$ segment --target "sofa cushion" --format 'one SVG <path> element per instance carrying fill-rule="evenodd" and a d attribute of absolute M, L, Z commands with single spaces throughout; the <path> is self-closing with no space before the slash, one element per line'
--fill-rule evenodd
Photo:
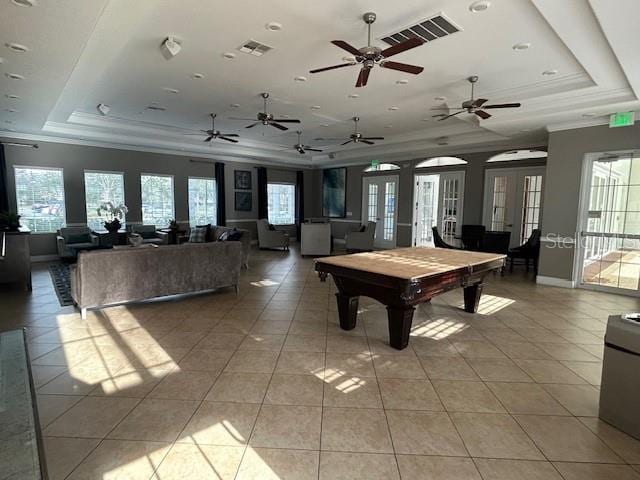
<path fill-rule="evenodd" d="M 158 238 L 157 233 L 154 231 L 139 231 L 135 233 L 138 233 L 143 239 L 147 240 L 150 239 L 154 239 Z"/>
<path fill-rule="evenodd" d="M 189 241 L 191 243 L 203 243 L 206 241 L 207 227 L 202 227 L 196 226 L 198 227 L 191 228 L 190 232 Z"/>
<path fill-rule="evenodd" d="M 229 232 L 229 233 L 227 237 L 227 241 L 240 241 L 242 234 L 243 233 L 234 228 L 233 231 Z"/>
<path fill-rule="evenodd" d="M 70 234 L 66 236 L 65 240 L 67 244 L 91 243 L 91 237 L 89 233 L 85 233 L 81 234 Z"/>
<path fill-rule="evenodd" d="M 208 242 L 214 241 L 213 230 L 211 223 L 204 225 L 196 225 L 196 228 L 205 228 L 206 230 L 205 241 Z"/>
<path fill-rule="evenodd" d="M 230 231 L 225 231 L 221 233 L 217 240 L 218 241 L 227 241 L 230 233 Z"/>

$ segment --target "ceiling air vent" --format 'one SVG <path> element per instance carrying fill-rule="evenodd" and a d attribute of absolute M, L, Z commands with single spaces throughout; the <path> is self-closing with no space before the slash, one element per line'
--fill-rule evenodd
<path fill-rule="evenodd" d="M 239 51 L 255 56 L 261 56 L 263 55 L 272 49 L 272 47 L 254 40 L 248 40 L 242 45 L 238 49 Z"/>
<path fill-rule="evenodd" d="M 439 38 L 453 34 L 462 30 L 442 14 L 438 14 L 418 23 L 381 38 L 381 40 L 390 45 L 395 45 L 413 37 L 417 37 L 425 42 L 430 42 Z"/>
<path fill-rule="evenodd" d="M 166 111 L 166 108 L 156 105 L 151 105 L 147 107 L 147 110 L 156 111 L 162 111 L 160 112 Z"/>

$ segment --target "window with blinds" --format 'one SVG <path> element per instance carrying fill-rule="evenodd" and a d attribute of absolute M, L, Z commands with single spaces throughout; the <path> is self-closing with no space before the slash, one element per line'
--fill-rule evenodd
<path fill-rule="evenodd" d="M 102 203 L 110 202 L 116 207 L 125 203 L 124 190 L 124 176 L 122 173 L 110 172 L 85 171 L 84 177 L 85 181 L 85 192 L 87 219 L 87 226 L 94 230 L 104 230 L 104 222 L 107 218 L 98 215 L 97 211 Z M 125 225 L 125 219 L 121 219 L 121 223 Z"/>
<path fill-rule="evenodd" d="M 27 227 L 34 233 L 51 233 L 66 225 L 66 216 L 64 186 L 63 170 L 56 168 L 26 167 L 14 167 L 16 192 L 17 212 L 21 217 L 21 224 Z"/>
<path fill-rule="evenodd" d="M 141 190 L 142 218 L 144 225 L 154 225 L 157 227 L 167 227 L 175 215 L 174 204 L 174 199 L 173 176 L 169 175 L 163 175 L 141 174 Z"/>
<path fill-rule="evenodd" d="M 295 223 L 295 185 L 289 184 L 268 183 L 267 187 L 268 205 L 268 219 L 271 224 L 276 225 L 291 225 Z"/>
<path fill-rule="evenodd" d="M 216 225 L 217 221 L 217 199 L 216 182 L 214 178 L 189 177 L 188 182 L 189 208 L 189 221 L 191 226 L 210 224 Z"/>

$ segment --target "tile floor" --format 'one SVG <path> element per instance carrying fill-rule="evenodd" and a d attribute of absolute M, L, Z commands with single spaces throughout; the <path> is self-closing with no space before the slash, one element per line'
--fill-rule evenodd
<path fill-rule="evenodd" d="M 602 342 L 607 314 L 638 309 L 636 299 L 580 290 L 567 290 L 537 286 L 520 275 L 489 278 L 478 315 L 461 311 L 462 291 L 452 291 L 417 310 L 410 347 L 400 352 L 387 347 L 386 310 L 374 301 L 361 299 L 358 327 L 349 333 L 338 329 L 332 282 L 319 283 L 309 259 L 301 259 L 294 249 L 289 253 L 253 251 L 250 270 L 242 273 L 241 296 L 225 292 L 104 309 L 82 321 L 72 307 L 60 308 L 45 265 L 36 267 L 32 296 L 16 291 L 0 291 L 2 329 L 26 325 L 51 480 L 64 479 L 350 479 L 537 480 L 640 479 L 640 443 L 597 419 Z"/>

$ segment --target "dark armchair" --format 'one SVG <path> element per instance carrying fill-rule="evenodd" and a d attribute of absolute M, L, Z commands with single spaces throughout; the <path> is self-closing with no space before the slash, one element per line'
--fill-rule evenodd
<path fill-rule="evenodd" d="M 538 268 L 538 262 L 540 249 L 541 229 L 534 229 L 531 235 L 525 243 L 517 247 L 512 248 L 507 252 L 510 271 L 512 273 L 515 261 L 520 260 L 525 264 L 527 273 L 529 270 L 529 263 L 533 262 L 534 272 L 537 276 Z"/>
<path fill-rule="evenodd" d="M 464 248 L 468 250 L 479 251 L 481 250 L 484 237 L 486 229 L 484 225 L 462 225 L 461 230 L 461 240 Z"/>
<path fill-rule="evenodd" d="M 502 254 L 508 255 L 511 232 L 507 231 L 486 231 L 483 238 L 482 247 L 483 252 Z"/>
<path fill-rule="evenodd" d="M 438 231 L 438 228 L 434 226 L 435 227 L 432 227 L 434 246 L 440 248 L 452 249 L 456 250 L 460 250 L 460 249 L 449 244 L 444 241 L 440 235 Z"/>

